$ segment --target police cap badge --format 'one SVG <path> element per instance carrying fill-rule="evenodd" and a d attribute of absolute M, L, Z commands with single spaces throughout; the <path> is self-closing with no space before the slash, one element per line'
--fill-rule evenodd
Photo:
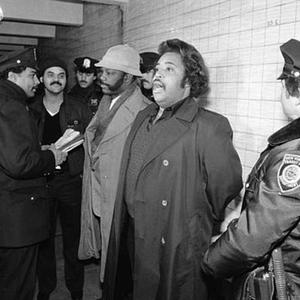
<path fill-rule="evenodd" d="M 84 73 L 95 73 L 96 71 L 95 63 L 99 62 L 99 61 L 90 57 L 79 57 L 74 60 L 75 67 L 76 65 L 76 70 L 77 70 Z"/>
<path fill-rule="evenodd" d="M 289 41 L 280 46 L 280 49 L 282 54 L 284 58 L 284 65 L 282 73 L 278 78 L 279 79 L 284 79 L 288 77 L 292 77 L 296 78 L 300 77 L 300 43 L 299 41 L 294 39 L 290 39 Z"/>

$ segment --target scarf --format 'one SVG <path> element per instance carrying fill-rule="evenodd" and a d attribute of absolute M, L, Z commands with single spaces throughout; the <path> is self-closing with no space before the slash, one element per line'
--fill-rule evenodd
<path fill-rule="evenodd" d="M 118 110 L 121 106 L 128 98 L 134 91 L 136 87 L 136 82 L 134 82 L 122 93 L 121 93 L 119 98 L 116 102 L 111 109 L 109 109 L 111 102 L 112 98 L 108 95 L 104 95 L 101 100 L 96 115 L 96 119 L 95 126 L 96 128 L 94 138 L 91 144 L 91 150 L 93 155 L 97 148 L 105 133 L 108 126 Z"/>

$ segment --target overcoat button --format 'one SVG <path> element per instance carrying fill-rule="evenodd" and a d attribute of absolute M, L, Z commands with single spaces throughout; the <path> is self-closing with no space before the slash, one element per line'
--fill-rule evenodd
<path fill-rule="evenodd" d="M 35 200 L 35 198 L 36 197 L 32 196 L 30 198 L 31 201 Z"/>
<path fill-rule="evenodd" d="M 162 200 L 162 204 L 163 206 L 167 206 L 168 202 L 167 204 L 167 200 Z"/>
<path fill-rule="evenodd" d="M 169 165 L 169 161 L 167 160 L 163 160 L 163 164 L 164 166 L 168 166 Z"/>

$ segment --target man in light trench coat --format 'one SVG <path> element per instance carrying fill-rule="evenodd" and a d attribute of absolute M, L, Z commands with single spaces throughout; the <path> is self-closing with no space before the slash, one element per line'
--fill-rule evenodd
<path fill-rule="evenodd" d="M 110 48 L 99 62 L 95 66 L 101 68 L 100 84 L 104 95 L 100 103 L 96 114 L 90 123 L 86 130 L 85 139 L 85 157 L 83 177 L 82 205 L 81 228 L 81 235 L 79 249 L 79 259 L 97 258 L 101 258 L 100 280 L 103 280 L 107 249 L 115 200 L 121 160 L 124 144 L 133 122 L 138 112 L 147 106 L 150 102 L 146 97 L 142 95 L 138 82 L 138 77 L 142 76 L 139 69 L 140 58 L 138 51 L 127 45 L 117 45 Z"/>

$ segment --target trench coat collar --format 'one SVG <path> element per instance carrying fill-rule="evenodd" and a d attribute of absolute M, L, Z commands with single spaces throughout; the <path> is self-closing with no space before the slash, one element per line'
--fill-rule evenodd
<path fill-rule="evenodd" d="M 118 110 L 108 126 L 104 135 L 98 146 L 98 148 L 105 142 L 121 133 L 126 128 L 132 123 L 136 115 L 136 111 L 141 109 L 143 103 L 147 104 L 149 100 L 146 99 L 142 94 L 139 87 L 136 87 L 131 95 L 129 95 L 127 100 L 122 104 Z M 91 121 L 86 131 L 86 148 L 88 151 L 89 156 L 91 156 L 91 142 L 94 138 L 96 129 L 97 122 L 97 118 L 95 114 L 95 116 Z M 98 151 L 97 150 L 94 155 L 98 155 Z"/>
<path fill-rule="evenodd" d="M 168 122 L 163 124 L 163 128 L 160 132 L 160 138 L 158 137 L 151 146 L 146 154 L 144 162 L 141 171 L 143 170 L 146 165 L 159 155 L 167 148 L 174 143 L 190 128 L 191 124 L 194 119 L 200 108 L 200 107 L 193 98 L 188 97 L 184 102 L 178 109 L 175 114 Z M 154 109 L 155 109 L 155 105 L 152 104 L 143 111 L 138 115 L 135 123 L 128 139 L 132 142 L 132 141 L 143 121 L 152 114 Z"/>

